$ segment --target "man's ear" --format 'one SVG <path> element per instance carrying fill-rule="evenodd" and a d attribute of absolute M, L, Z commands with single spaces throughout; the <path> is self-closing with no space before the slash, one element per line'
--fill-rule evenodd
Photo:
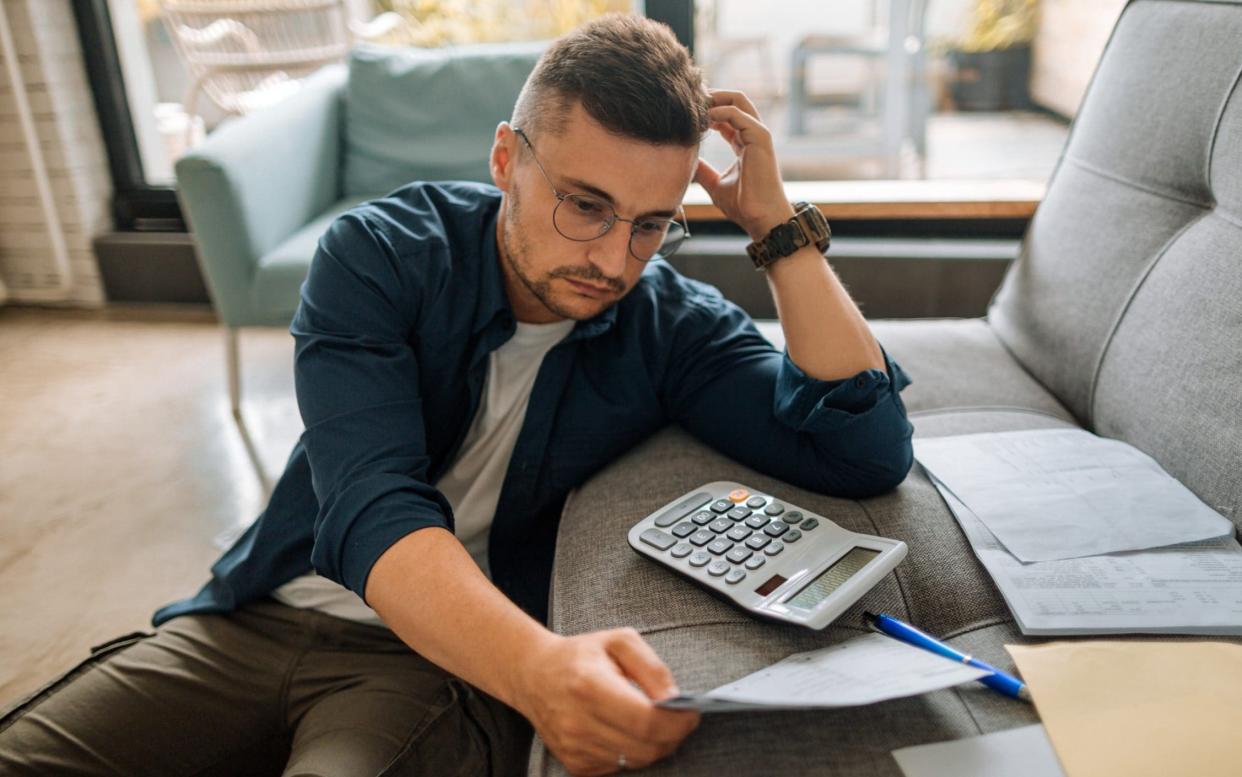
<path fill-rule="evenodd" d="M 496 186 L 504 192 L 508 192 L 512 179 L 516 158 L 516 145 L 517 137 L 508 121 L 501 121 L 496 129 L 489 159 L 489 166 L 492 178 Z"/>

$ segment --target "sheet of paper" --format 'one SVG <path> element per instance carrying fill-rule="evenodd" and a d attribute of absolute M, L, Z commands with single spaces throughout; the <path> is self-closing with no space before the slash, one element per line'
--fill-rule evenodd
<path fill-rule="evenodd" d="M 1014 729 L 951 741 L 908 747 L 895 750 L 892 754 L 906 777 L 995 777 L 1000 774 L 1009 777 L 1065 777 L 1043 726 L 1035 724 Z"/>
<path fill-rule="evenodd" d="M 827 648 L 794 654 L 768 667 L 703 694 L 683 695 L 661 703 L 664 707 L 712 712 L 736 711 L 747 709 L 795 709 L 839 707 L 865 705 L 889 699 L 916 695 L 974 680 L 990 674 L 879 634 L 868 634 Z"/>
<path fill-rule="evenodd" d="M 1242 716 L 1242 646 L 1216 642 L 1087 641 L 1054 643 L 1040 646 L 1006 646 L 1028 686 L 1058 757 L 1068 777 L 1123 775 L 1127 777 L 1166 777 L 1170 775 L 1193 775 L 1197 777 L 1236 777 L 1242 769 L 1242 738 L 1238 731 Z"/>
<path fill-rule="evenodd" d="M 1008 553 L 969 508 L 933 476 L 933 480 L 961 526 L 976 555 L 992 577 L 1025 635 L 1058 635 L 1132 633 L 1164 633 L 1242 635 L 1242 546 L 1231 536 L 1171 547 L 1094 557 L 1024 564 Z"/>
<path fill-rule="evenodd" d="M 1152 548 L 1223 536 L 1234 531 L 1233 523 L 1199 500 L 1192 492 L 1162 470 L 1152 458 L 1124 442 L 1102 438 L 1079 429 L 1048 429 L 919 439 L 913 442 L 918 461 L 970 508 L 1010 553 L 1027 563 Z"/>

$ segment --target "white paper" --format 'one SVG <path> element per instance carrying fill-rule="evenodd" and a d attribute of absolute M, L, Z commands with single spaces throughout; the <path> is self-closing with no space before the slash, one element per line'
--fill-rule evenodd
<path fill-rule="evenodd" d="M 987 676 L 989 672 L 965 665 L 880 634 L 868 634 L 828 648 L 794 654 L 766 668 L 703 694 L 683 695 L 661 703 L 665 707 L 715 712 L 749 709 L 799 709 L 856 706 L 938 690 Z"/>
<path fill-rule="evenodd" d="M 1000 774 L 1009 777 L 1065 777 L 1043 725 L 1035 724 L 1009 730 L 951 741 L 908 747 L 895 750 L 892 754 L 906 777 L 995 777 Z"/>
<path fill-rule="evenodd" d="M 1024 564 L 1007 552 L 972 511 L 942 484 L 933 478 L 981 562 L 988 570 L 1025 635 L 1053 635 L 1132 633 L 1158 633 L 1242 635 L 1242 546 L 1231 536 L 1163 548 L 1090 557 Z"/>
<path fill-rule="evenodd" d="M 1233 523 L 1206 505 L 1144 453 L 1124 442 L 1103 438 L 1078 429 L 1050 429 L 918 439 L 913 442 L 918 460 L 968 507 L 1010 553 L 1025 562 L 1054 560 L 1160 547 L 1224 536 L 1233 533 Z"/>

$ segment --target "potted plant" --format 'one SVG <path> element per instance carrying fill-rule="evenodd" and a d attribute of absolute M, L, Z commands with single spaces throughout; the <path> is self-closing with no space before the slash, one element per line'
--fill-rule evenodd
<path fill-rule="evenodd" d="M 949 47 L 948 58 L 951 65 L 950 93 L 959 110 L 976 111 L 998 111 L 1030 107 L 1029 84 L 1031 65 L 1031 44 L 1037 28 L 1037 0 L 974 0 L 971 12 L 971 23 L 968 33 Z"/>

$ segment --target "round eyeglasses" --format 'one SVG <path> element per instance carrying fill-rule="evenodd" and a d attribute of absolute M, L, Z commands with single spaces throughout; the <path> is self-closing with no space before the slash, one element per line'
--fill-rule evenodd
<path fill-rule="evenodd" d="M 681 212 L 681 221 L 667 219 L 651 218 L 633 220 L 621 218 L 607 200 L 590 194 L 567 194 L 559 191 L 540 162 L 529 139 L 523 130 L 514 127 L 514 132 L 524 141 L 541 173 L 551 188 L 557 200 L 553 213 L 553 224 L 558 233 L 569 240 L 585 242 L 597 239 L 609 232 L 616 222 L 621 221 L 630 224 L 629 253 L 638 260 L 647 262 L 659 257 L 670 257 L 690 235 L 684 212 Z"/>

